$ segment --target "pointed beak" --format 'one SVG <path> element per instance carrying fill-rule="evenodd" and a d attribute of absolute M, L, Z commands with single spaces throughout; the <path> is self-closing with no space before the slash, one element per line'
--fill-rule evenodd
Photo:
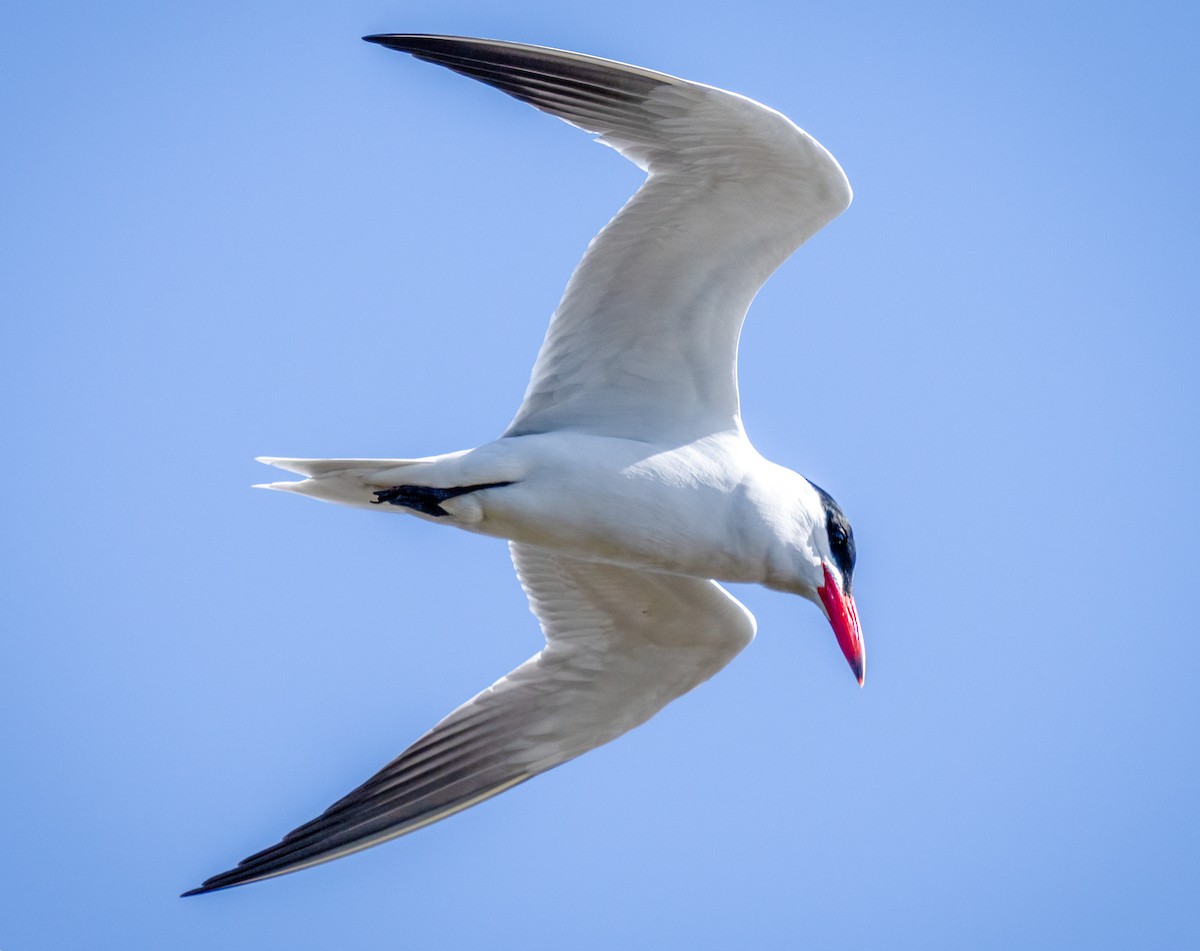
<path fill-rule="evenodd" d="M 854 601 L 850 594 L 844 592 L 828 566 L 823 565 L 825 584 L 819 588 L 819 595 L 840 647 L 861 687 L 865 678 L 865 647 Z"/>

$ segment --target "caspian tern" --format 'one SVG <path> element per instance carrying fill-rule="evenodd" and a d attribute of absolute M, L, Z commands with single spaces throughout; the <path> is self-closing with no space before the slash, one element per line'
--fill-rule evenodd
<path fill-rule="evenodd" d="M 476 449 L 419 459 L 261 459 L 306 479 L 264 486 L 332 502 L 409 515 L 508 540 L 516 572 L 548 642 L 541 652 L 455 710 L 371 779 L 279 842 L 186 894 L 198 894 L 280 875 L 333 859 L 412 831 L 487 799 L 630 730 L 725 666 L 755 636 L 755 618 L 717 582 L 752 582 L 807 598 L 823 610 L 860 685 L 866 656 L 850 586 L 856 553 L 850 525 L 832 497 L 803 477 L 760 456 L 748 441 L 740 419 L 735 354 L 743 317 L 762 283 L 796 248 L 848 206 L 852 194 L 842 168 L 822 146 L 783 115 L 743 96 L 615 61 L 511 42 L 428 35 L 376 35 L 364 39 L 475 78 L 595 135 L 649 173 L 644 185 L 589 245 L 553 316 L 521 407 L 502 437 Z"/>

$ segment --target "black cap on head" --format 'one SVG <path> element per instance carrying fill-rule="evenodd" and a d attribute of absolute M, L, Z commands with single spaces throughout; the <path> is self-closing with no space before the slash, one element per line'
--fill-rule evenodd
<path fill-rule="evenodd" d="M 825 512 L 827 537 L 834 564 L 842 577 L 846 595 L 850 594 L 856 554 L 853 532 L 848 520 L 838 504 L 824 489 L 809 481 L 819 495 Z"/>

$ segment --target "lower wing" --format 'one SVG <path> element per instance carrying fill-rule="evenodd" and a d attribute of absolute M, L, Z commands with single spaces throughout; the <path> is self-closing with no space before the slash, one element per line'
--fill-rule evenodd
<path fill-rule="evenodd" d="M 715 582 L 578 560 L 526 545 L 511 544 L 515 568 L 548 642 L 542 651 L 453 712 L 368 781 L 278 843 L 184 894 L 198 894 L 273 877 L 331 860 L 419 829 L 493 796 L 630 730 L 725 666 L 754 637 L 753 615 Z"/>

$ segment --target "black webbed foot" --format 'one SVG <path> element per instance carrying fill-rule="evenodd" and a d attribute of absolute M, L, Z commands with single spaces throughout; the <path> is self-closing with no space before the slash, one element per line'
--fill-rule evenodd
<path fill-rule="evenodd" d="M 447 488 L 430 486 L 402 485 L 373 492 L 376 497 L 371 504 L 381 504 L 385 503 L 407 507 L 433 517 L 442 517 L 450 514 L 441 508 L 440 502 L 459 496 L 484 489 L 504 487 L 514 483 L 508 482 L 499 482 Z"/>

